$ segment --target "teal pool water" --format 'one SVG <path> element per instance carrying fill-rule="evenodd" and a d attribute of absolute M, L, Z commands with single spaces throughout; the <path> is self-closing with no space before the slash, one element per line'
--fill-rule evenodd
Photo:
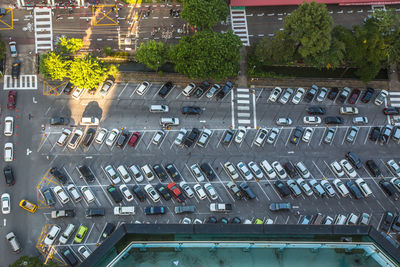
<path fill-rule="evenodd" d="M 154 248 L 143 251 L 139 251 L 139 249 L 132 249 L 127 257 L 119 261 L 113 266 L 120 267 L 130 266 L 141 267 L 214 267 L 256 267 L 260 266 L 277 267 L 312 267 L 316 266 L 321 267 L 354 267 L 358 266 L 367 267 L 381 266 L 375 260 L 370 257 L 364 257 L 365 253 L 354 254 L 344 254 L 343 250 L 327 249 L 319 249 L 317 252 L 310 249 L 287 249 L 280 251 L 276 249 L 258 248 L 253 248 L 246 252 L 239 248 L 221 248 L 211 251 L 207 248 L 184 248 L 180 253 L 171 248 L 164 248 L 152 249 Z"/>

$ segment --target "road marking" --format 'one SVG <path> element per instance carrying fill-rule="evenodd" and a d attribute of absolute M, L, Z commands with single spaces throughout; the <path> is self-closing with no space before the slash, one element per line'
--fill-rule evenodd
<path fill-rule="evenodd" d="M 253 126 L 255 130 L 257 127 L 256 112 L 256 92 L 257 91 L 253 90 L 253 95 L 252 93 L 253 99 L 253 118 L 254 124 Z"/>
<path fill-rule="evenodd" d="M 240 104 L 250 104 L 250 101 L 248 100 L 237 100 L 237 103 Z M 233 100 L 233 97 L 232 98 Z"/>
<path fill-rule="evenodd" d="M 129 82 L 127 82 L 125 86 L 121 92 L 118 96 L 118 98 L 119 98 L 126 88 L 128 86 Z"/>
<path fill-rule="evenodd" d="M 231 97 L 231 108 L 232 124 L 232 128 L 235 129 L 235 125 L 234 112 L 235 111 L 234 106 L 234 96 L 232 92 Z"/>

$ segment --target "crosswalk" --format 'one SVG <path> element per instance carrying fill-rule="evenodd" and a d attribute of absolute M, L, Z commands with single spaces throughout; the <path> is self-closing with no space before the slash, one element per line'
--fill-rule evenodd
<path fill-rule="evenodd" d="M 4 75 L 4 83 L 3 90 L 35 90 L 38 88 L 37 79 L 37 75 L 20 75 L 18 79 L 13 79 L 11 75 Z"/>
<path fill-rule="evenodd" d="M 254 113 L 255 111 L 253 106 L 254 102 L 253 95 L 248 88 L 238 88 L 235 90 L 234 103 L 234 119 L 235 121 L 234 126 L 239 127 L 249 127 L 254 128 L 256 127 L 254 119 L 255 118 Z"/>
<path fill-rule="evenodd" d="M 400 92 L 389 92 L 390 107 L 391 106 L 396 107 L 400 107 Z"/>
<path fill-rule="evenodd" d="M 37 54 L 39 50 L 40 51 L 46 51 L 50 50 L 53 51 L 53 43 L 52 20 L 52 13 L 51 8 L 34 8 L 34 19 L 35 41 L 35 50 Z"/>
<path fill-rule="evenodd" d="M 241 40 L 244 46 L 250 46 L 247 23 L 246 14 L 245 8 L 239 9 L 235 9 L 231 7 L 230 12 L 233 33 L 240 37 Z"/>

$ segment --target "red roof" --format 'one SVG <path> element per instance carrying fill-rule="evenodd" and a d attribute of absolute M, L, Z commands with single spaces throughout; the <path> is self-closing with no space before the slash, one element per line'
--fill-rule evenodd
<path fill-rule="evenodd" d="M 304 0 L 231 0 L 230 3 L 231 6 L 272 6 L 293 5 L 300 5 Z M 323 2 L 326 4 L 353 5 L 383 5 L 396 4 L 400 4 L 400 0 L 315 0 L 315 2 L 319 3 Z M 306 0 L 306 2 L 311 2 L 311 0 Z"/>

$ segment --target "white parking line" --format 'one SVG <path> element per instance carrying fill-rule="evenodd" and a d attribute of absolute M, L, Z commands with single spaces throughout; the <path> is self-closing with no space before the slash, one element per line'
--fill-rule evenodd
<path fill-rule="evenodd" d="M 125 86 L 118 96 L 118 100 L 128 85 L 129 83 L 128 81 Z"/>
<path fill-rule="evenodd" d="M 254 89 L 252 94 L 253 102 L 253 117 L 254 123 L 253 128 L 255 128 L 256 130 L 257 126 L 256 111 L 256 92 Z"/>
<path fill-rule="evenodd" d="M 144 136 L 146 132 L 147 131 L 143 131 L 143 134 L 141 135 L 134 148 L 135 149 L 138 147 Z"/>
<path fill-rule="evenodd" d="M 231 110 L 232 124 L 232 128 L 235 129 L 235 121 L 234 114 L 235 110 L 234 105 L 234 95 L 232 92 L 231 97 Z"/>
<path fill-rule="evenodd" d="M 372 127 L 370 125 L 366 136 L 364 142 L 365 145 L 367 141 L 369 136 L 370 131 Z"/>
<path fill-rule="evenodd" d="M 86 240 L 88 240 L 91 233 L 94 227 L 95 223 L 93 223 L 87 235 L 86 236 Z"/>
<path fill-rule="evenodd" d="M 291 128 L 291 130 L 287 139 L 285 143 L 285 145 L 286 147 L 291 137 L 292 133 L 292 132 L 294 129 L 295 128 Z"/>
<path fill-rule="evenodd" d="M 166 140 L 169 133 L 169 131 L 166 131 L 166 133 L 161 142 L 159 145 L 160 149 L 161 148 L 164 141 L 165 140 Z"/>
<path fill-rule="evenodd" d="M 97 243 L 101 242 L 100 241 L 100 239 L 104 230 L 105 230 L 106 225 L 107 227 L 107 222 L 106 222 L 100 233 L 99 239 L 98 237 L 96 244 Z"/>
<path fill-rule="evenodd" d="M 327 129 L 328 128 L 325 128 L 322 136 L 320 140 L 319 145 L 321 145 L 323 138 L 324 140 L 325 133 Z"/>
<path fill-rule="evenodd" d="M 107 193 L 104 189 L 103 186 L 100 186 L 106 197 L 110 203 L 113 208 L 114 205 Z M 100 167 L 103 171 L 105 174 L 108 180 L 108 176 L 105 172 L 104 168 L 101 165 Z M 100 185 L 99 180 L 93 172 L 92 172 L 95 177 L 98 184 Z M 99 206 L 102 206 L 97 199 L 98 198 L 94 198 L 96 199 L 96 202 L 98 202 Z"/>
<path fill-rule="evenodd" d="M 140 84 L 138 84 L 131 94 L 130 97 L 131 98 L 137 90 L 139 88 Z M 150 84 L 149 87 L 143 95 L 145 95 L 146 92 L 150 90 L 151 86 Z"/>
<path fill-rule="evenodd" d="M 314 161 L 312 161 L 312 162 L 317 169 L 320 173 L 322 176 L 322 177 L 326 177 L 325 176 L 323 173 Z"/>
<path fill-rule="evenodd" d="M 260 183 L 257 182 L 257 183 L 260 188 L 264 193 L 268 200 L 271 201 L 271 200 L 268 195 L 265 191 L 260 184 Z"/>

